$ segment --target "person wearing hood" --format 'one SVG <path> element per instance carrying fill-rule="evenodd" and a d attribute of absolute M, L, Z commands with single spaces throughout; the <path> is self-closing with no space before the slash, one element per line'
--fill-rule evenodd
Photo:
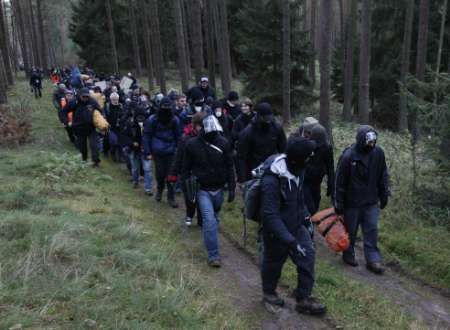
<path fill-rule="evenodd" d="M 343 254 L 343 262 L 354 267 L 358 266 L 355 256 L 354 246 L 359 225 L 362 227 L 366 265 L 367 269 L 377 274 L 382 274 L 384 270 L 381 254 L 377 244 L 378 238 L 378 223 L 380 211 L 387 206 L 389 194 L 388 173 L 384 151 L 377 144 L 378 134 L 371 126 L 363 125 L 358 128 L 356 136 L 356 143 L 344 151 L 338 163 L 336 174 L 335 199 L 335 209 L 337 214 L 344 216 L 344 222 L 350 235 L 350 247 Z"/>
<path fill-rule="evenodd" d="M 222 102 L 218 101 L 213 101 L 212 105 L 211 106 L 211 110 L 214 116 L 216 117 L 220 124 L 223 130 L 223 136 L 229 140 L 231 142 L 232 121 L 224 109 Z"/>
<path fill-rule="evenodd" d="M 183 158 L 186 144 L 192 139 L 198 136 L 201 131 L 203 127 L 203 120 L 207 115 L 203 112 L 199 112 L 192 117 L 192 122 L 185 126 L 183 132 L 183 136 L 178 146 L 174 162 L 172 166 L 168 180 L 171 184 L 176 184 L 178 181 L 182 171 Z M 193 217 L 198 209 L 197 203 L 191 201 L 188 197 L 186 187 L 183 183 L 182 188 L 184 197 L 186 213 L 185 222 L 186 226 L 191 226 Z M 197 211 L 197 215 L 198 225 L 201 226 L 202 224 L 201 216 L 199 211 Z"/>
<path fill-rule="evenodd" d="M 314 142 L 300 137 L 294 137 L 288 141 L 285 154 L 274 155 L 267 159 L 264 165 L 265 169 L 261 184 L 261 210 L 263 245 L 264 244 L 261 270 L 262 274 L 262 286 L 265 303 L 283 307 L 284 302 L 277 294 L 276 290 L 283 266 L 289 256 L 297 268 L 297 287 L 294 292 L 297 303 L 296 310 L 301 313 L 307 313 L 317 315 L 323 315 L 326 311 L 326 307 L 311 295 L 315 279 L 314 269 L 315 261 L 315 248 L 309 231 L 306 219 L 308 215 L 303 196 L 305 169 L 314 152 L 316 146 Z"/>
<path fill-rule="evenodd" d="M 152 161 L 146 157 L 144 155 L 142 139 L 143 135 L 144 123 L 147 118 L 146 112 L 142 112 L 142 108 L 135 107 L 129 108 L 128 112 L 120 119 L 120 144 L 124 152 L 128 158 L 128 163 L 130 167 L 133 185 L 136 190 L 139 185 L 139 179 L 142 167 L 144 178 L 144 190 L 146 195 L 153 196 L 152 185 Z"/>
<path fill-rule="evenodd" d="M 205 100 L 209 97 L 210 97 L 214 100 L 216 100 L 216 95 L 215 91 L 209 84 L 209 79 L 206 77 L 202 77 L 199 82 L 197 86 L 192 87 L 187 93 L 188 99 L 193 101 L 196 95 L 201 94 Z"/>
<path fill-rule="evenodd" d="M 218 241 L 218 230 L 219 220 L 218 215 L 223 202 L 225 185 L 228 189 L 228 202 L 232 202 L 235 197 L 235 181 L 231 146 L 227 139 L 222 136 L 222 129 L 216 117 L 212 115 L 208 115 L 203 121 L 203 128 L 199 136 L 190 139 L 186 144 L 183 161 L 182 170 L 182 183 L 192 176 L 197 178 L 199 189 L 196 198 L 203 221 L 202 227 L 203 239 L 208 255 L 208 264 L 212 267 L 220 267 L 221 264 Z"/>
<path fill-rule="evenodd" d="M 42 96 L 42 76 L 39 71 L 35 68 L 33 68 L 31 72 L 30 79 L 29 83 L 32 90 L 33 93 L 34 91 L 35 98 L 41 98 Z"/>
<path fill-rule="evenodd" d="M 306 117 L 301 124 L 298 131 L 292 135 L 300 136 L 305 138 L 309 138 L 312 130 L 315 125 L 319 124 L 319 122 L 316 118 L 312 117 Z"/>
<path fill-rule="evenodd" d="M 286 145 L 286 136 L 283 128 L 276 120 L 272 111 L 271 105 L 267 103 L 260 103 L 255 107 L 256 115 L 251 121 L 249 125 L 243 130 L 239 136 L 238 148 L 237 153 L 239 169 L 239 182 L 242 183 L 252 178 L 251 171 L 265 161 L 271 155 L 284 152 Z"/>
<path fill-rule="evenodd" d="M 143 136 L 144 152 L 145 157 L 149 160 L 154 160 L 157 185 L 156 201 L 161 202 L 163 192 L 167 183 L 167 196 L 170 206 L 174 208 L 179 207 L 175 201 L 175 196 L 174 185 L 167 182 L 169 172 L 173 162 L 178 144 L 181 137 L 181 127 L 179 119 L 173 113 L 171 100 L 167 97 L 163 97 L 159 104 L 159 108 L 156 114 L 149 117 L 144 124 L 144 132 Z"/>
<path fill-rule="evenodd" d="M 335 181 L 334 162 L 334 155 L 333 148 L 330 143 L 326 129 L 321 124 L 316 124 L 310 131 L 309 139 L 315 142 L 317 147 L 311 160 L 306 167 L 304 196 L 307 207 L 310 214 L 313 215 L 318 211 L 321 199 L 321 186 L 324 176 L 327 176 L 327 196 L 331 197 L 332 203 L 334 200 L 334 185 Z"/>
<path fill-rule="evenodd" d="M 68 105 L 64 111 L 67 117 L 71 112 L 73 115 L 72 127 L 75 135 L 78 146 L 77 146 L 81 153 L 83 161 L 87 161 L 88 151 L 87 145 L 89 140 L 91 156 L 94 166 L 96 167 L 100 164 L 99 151 L 98 135 L 97 133 L 94 119 L 95 111 L 101 112 L 100 107 L 96 101 L 90 96 L 90 91 L 86 88 L 82 88 L 77 99 L 72 100 Z"/>
<path fill-rule="evenodd" d="M 224 100 L 223 105 L 225 112 L 230 118 L 233 122 L 234 122 L 241 113 L 241 109 L 239 101 L 239 94 L 235 91 L 230 91 L 227 98 Z"/>

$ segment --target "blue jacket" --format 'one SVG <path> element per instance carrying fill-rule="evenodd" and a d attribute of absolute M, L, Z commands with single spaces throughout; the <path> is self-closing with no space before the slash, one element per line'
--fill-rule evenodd
<path fill-rule="evenodd" d="M 177 146 L 182 134 L 182 131 L 179 119 L 174 115 L 167 125 L 164 124 L 158 121 L 158 115 L 152 115 L 145 121 L 144 126 L 143 143 L 145 156 L 152 155 L 161 156 L 174 155 L 176 152 Z"/>
<path fill-rule="evenodd" d="M 262 179 L 261 210 L 263 230 L 263 234 L 271 236 L 286 244 L 292 244 L 296 239 L 297 234 L 301 226 L 305 225 L 305 217 L 307 213 L 304 203 L 303 190 L 304 170 L 298 178 L 294 176 L 287 170 L 286 161 L 286 156 L 282 154 L 269 157 L 271 158 L 265 161 L 271 163 L 269 167 L 266 171 Z"/>

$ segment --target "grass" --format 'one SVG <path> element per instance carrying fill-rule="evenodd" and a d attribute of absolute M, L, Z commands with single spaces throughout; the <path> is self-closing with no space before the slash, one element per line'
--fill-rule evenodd
<path fill-rule="evenodd" d="M 20 92 L 28 91 L 25 81 L 20 80 L 10 94 L 10 102 L 23 102 L 32 106 L 33 129 L 32 142 L 18 149 L 2 149 L 0 161 L 0 284 L 0 329 L 12 327 L 74 329 L 93 327 L 108 329 L 247 329 L 253 327 L 255 315 L 242 317 L 223 291 L 204 284 L 211 271 L 205 266 L 203 250 L 198 232 L 183 233 L 178 225 L 178 215 L 150 201 L 144 196 L 131 189 L 126 172 L 121 167 L 105 162 L 100 172 L 82 163 L 80 158 L 66 142 L 65 132 L 58 126 L 56 115 L 50 104 L 50 90 L 45 90 L 44 98 L 39 103 L 27 96 L 19 96 Z"/>

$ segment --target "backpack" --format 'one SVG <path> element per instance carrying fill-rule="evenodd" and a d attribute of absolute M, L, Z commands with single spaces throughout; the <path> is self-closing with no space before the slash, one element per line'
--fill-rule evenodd
<path fill-rule="evenodd" d="M 261 192 L 262 180 L 266 171 L 270 166 L 266 161 L 252 171 L 252 178 L 244 183 L 243 194 L 244 201 L 243 214 L 245 218 L 259 223 L 261 222 L 260 210 L 261 198 Z"/>

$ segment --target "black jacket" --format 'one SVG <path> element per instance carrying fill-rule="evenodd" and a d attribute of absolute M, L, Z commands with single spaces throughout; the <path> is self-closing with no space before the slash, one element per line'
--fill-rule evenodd
<path fill-rule="evenodd" d="M 205 102 L 208 97 L 209 97 L 213 99 L 214 100 L 216 99 L 216 95 L 215 91 L 212 87 L 208 86 L 208 88 L 204 89 L 200 86 L 194 86 L 187 92 L 187 96 L 188 100 L 192 100 L 196 98 L 199 95 L 203 95 Z"/>
<path fill-rule="evenodd" d="M 95 110 L 101 111 L 98 104 L 93 98 L 89 98 L 89 100 L 85 103 L 77 99 L 70 102 L 64 111 L 66 117 L 68 112 L 73 112 L 73 119 L 72 126 L 75 131 L 79 134 L 84 134 L 88 135 L 93 132 L 95 128 L 93 120 L 93 114 Z"/>
<path fill-rule="evenodd" d="M 377 146 L 369 152 L 364 151 L 364 141 L 366 133 L 370 130 L 370 126 L 364 126 L 358 132 L 357 139 L 357 143 L 344 151 L 338 163 L 336 172 L 335 203 L 336 208 L 340 209 L 361 207 L 374 205 L 381 201 L 387 201 L 389 194 L 388 175 L 388 171 L 383 150 Z"/>
<path fill-rule="evenodd" d="M 261 129 L 255 118 L 241 133 L 239 137 L 238 150 L 239 174 L 239 182 L 243 182 L 251 179 L 251 171 L 262 163 L 270 156 L 274 154 L 283 153 L 286 147 L 286 135 L 281 125 L 277 122 L 272 123 L 268 130 Z"/>
<path fill-rule="evenodd" d="M 35 72 L 31 74 L 30 79 L 30 86 L 38 88 L 42 88 L 42 79 L 41 75 L 37 72 Z"/>
<path fill-rule="evenodd" d="M 320 185 L 322 182 L 325 175 L 327 176 L 327 196 L 334 195 L 335 174 L 334 167 L 334 154 L 332 146 L 328 144 L 326 144 L 319 147 L 315 150 L 314 155 L 311 159 L 306 168 L 305 179 L 305 184 L 310 185 Z"/>
<path fill-rule="evenodd" d="M 295 238 L 300 227 L 305 224 L 305 208 L 303 194 L 303 186 L 304 170 L 297 179 L 296 177 L 289 178 L 285 163 L 285 155 L 276 155 L 266 160 L 270 164 L 262 179 L 261 210 L 263 230 L 264 235 L 272 235 L 277 239 L 286 244 L 290 244 L 295 242 Z M 275 170 L 271 165 L 276 164 Z"/>
<path fill-rule="evenodd" d="M 196 176 L 201 190 L 211 191 L 223 189 L 227 183 L 229 191 L 235 191 L 235 183 L 234 170 L 231 150 L 230 145 L 226 139 L 222 135 L 217 135 L 210 145 L 205 141 L 202 132 L 200 135 L 187 141 L 184 152 L 182 170 L 182 180 L 184 181 L 192 175 Z"/>
<path fill-rule="evenodd" d="M 121 146 L 128 149 L 128 151 L 135 151 L 139 152 L 142 151 L 142 129 L 136 119 L 133 115 L 129 115 L 122 118 L 121 123 L 121 129 L 119 138 L 119 142 Z M 134 143 L 137 143 L 137 146 L 134 146 Z"/>
<path fill-rule="evenodd" d="M 249 125 L 254 116 L 254 114 L 248 115 L 241 113 L 234 122 L 232 132 L 232 142 L 236 147 L 237 141 L 238 143 L 240 133 Z"/>
<path fill-rule="evenodd" d="M 110 128 L 114 133 L 119 134 L 120 132 L 120 122 L 123 117 L 125 113 L 125 112 L 122 105 L 121 104 L 115 105 L 108 103 L 105 110 L 106 114 L 106 118 L 109 124 L 110 124 Z"/>
<path fill-rule="evenodd" d="M 225 110 L 227 114 L 233 120 L 231 121 L 235 121 L 241 113 L 241 107 L 238 105 L 237 105 L 233 107 L 228 103 L 226 99 L 224 100 L 223 101 L 223 107 Z"/>

